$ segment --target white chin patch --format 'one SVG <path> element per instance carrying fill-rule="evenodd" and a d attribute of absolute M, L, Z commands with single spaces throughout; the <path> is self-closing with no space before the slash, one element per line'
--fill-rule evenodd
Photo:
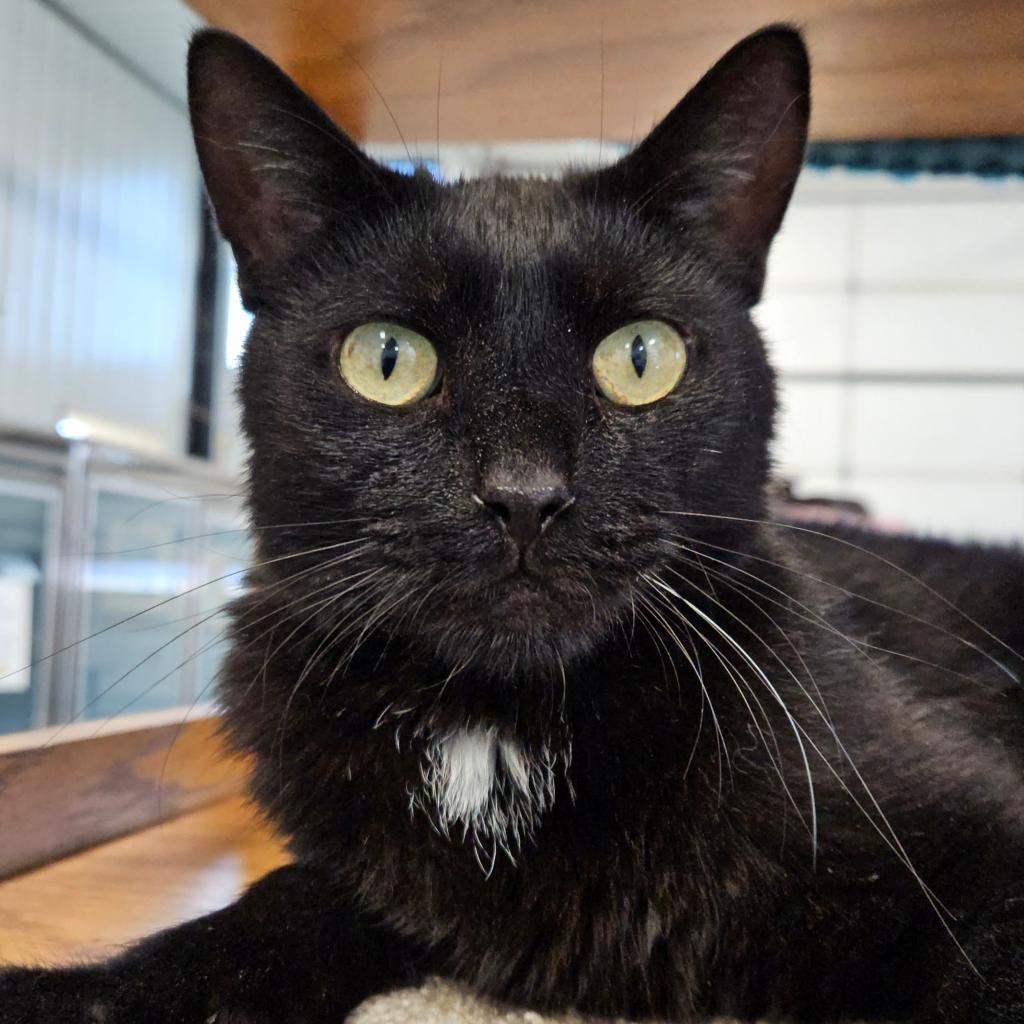
<path fill-rule="evenodd" d="M 423 783 L 412 791 L 410 808 L 423 810 L 445 836 L 457 835 L 472 842 L 480 866 L 488 875 L 493 870 L 499 849 L 513 861 L 524 839 L 531 835 L 541 817 L 554 802 L 556 763 L 565 759 L 556 757 L 545 747 L 535 754 L 527 753 L 519 743 L 493 728 L 465 727 L 433 736 L 427 743 L 421 773 Z"/>

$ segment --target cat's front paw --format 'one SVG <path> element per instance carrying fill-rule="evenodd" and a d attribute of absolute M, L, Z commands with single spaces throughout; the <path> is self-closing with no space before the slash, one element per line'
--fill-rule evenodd
<path fill-rule="evenodd" d="M 0 969 L 0 1024 L 274 1024 L 246 1014 L 234 1014 L 226 1010 L 212 1012 L 205 998 L 184 978 L 169 975 L 161 979 L 112 970 L 102 966 L 61 969 Z"/>
<path fill-rule="evenodd" d="M 285 1014 L 268 999 L 237 1000 L 237 994 L 213 995 L 193 978 L 184 978 L 172 968 L 164 972 L 125 972 L 99 966 L 58 970 L 32 969 L 0 969 L 0 1024 L 282 1024 L 307 1020 L 307 1016 Z"/>
<path fill-rule="evenodd" d="M 87 968 L 63 970 L 48 970 L 24 968 L 0 969 L 0 1024 L 111 1024 L 110 1007 L 99 974 Z"/>

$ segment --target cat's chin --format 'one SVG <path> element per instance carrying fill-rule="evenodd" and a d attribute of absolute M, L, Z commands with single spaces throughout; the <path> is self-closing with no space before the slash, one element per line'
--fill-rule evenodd
<path fill-rule="evenodd" d="M 572 664 L 589 655 L 618 622 L 626 603 L 597 599 L 585 599 L 535 583 L 524 585 L 516 584 L 495 587 L 452 604 L 445 613 L 434 619 L 420 622 L 417 639 L 430 645 L 433 655 L 452 668 L 507 680 L 523 676 L 558 675 Z"/>
<path fill-rule="evenodd" d="M 557 679 L 566 669 L 591 654 L 607 630 L 588 629 L 560 632 L 549 630 L 488 630 L 478 627 L 443 630 L 431 638 L 434 656 L 451 667 L 453 672 L 466 672 L 503 681 L 510 681 L 541 676 Z"/>

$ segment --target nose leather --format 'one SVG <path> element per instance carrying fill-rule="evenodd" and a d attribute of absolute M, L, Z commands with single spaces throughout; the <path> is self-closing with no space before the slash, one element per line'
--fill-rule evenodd
<path fill-rule="evenodd" d="M 525 552 L 551 524 L 554 519 L 574 504 L 574 498 L 565 475 L 557 470 L 544 466 L 518 466 L 499 464 L 483 473 L 476 495 L 478 500 L 502 525 L 521 552 Z"/>

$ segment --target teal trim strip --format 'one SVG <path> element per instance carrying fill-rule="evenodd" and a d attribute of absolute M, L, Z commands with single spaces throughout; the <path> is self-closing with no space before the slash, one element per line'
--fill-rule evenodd
<path fill-rule="evenodd" d="M 810 145 L 807 156 L 807 165 L 820 169 L 841 168 L 866 171 L 883 171 L 902 177 L 911 177 L 920 173 L 950 175 L 973 175 L 986 178 L 1024 176 L 1024 136 L 995 136 L 980 138 L 901 140 L 870 140 L 847 142 L 815 142 Z"/>

